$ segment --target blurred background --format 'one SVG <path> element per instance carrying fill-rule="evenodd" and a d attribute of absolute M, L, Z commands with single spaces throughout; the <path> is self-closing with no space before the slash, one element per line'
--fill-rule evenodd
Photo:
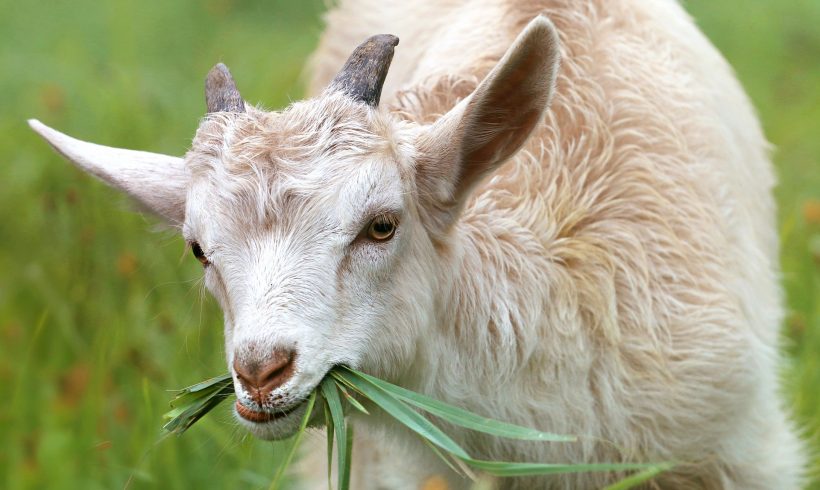
<path fill-rule="evenodd" d="M 161 229 L 153 218 L 134 212 L 125 199 L 68 165 L 30 131 L 24 121 L 31 116 L 80 138 L 103 144 L 183 155 L 204 112 L 203 83 L 205 73 L 217 60 L 228 63 L 247 101 L 279 109 L 302 95 L 301 71 L 321 32 L 322 1 L 154 0 L 29 2 L 0 0 L 0 205 L 0 488 L 266 488 L 284 448 L 250 439 L 235 427 L 226 404 L 181 437 L 163 437 L 160 430 L 171 392 L 224 371 L 221 314 L 201 288 L 201 269 L 177 235 Z M 767 135 L 776 147 L 774 157 L 780 181 L 777 191 L 787 314 L 783 327 L 783 342 L 788 361 L 782 372 L 786 398 L 815 452 L 820 450 L 820 33 L 820 2 L 814 0 L 721 2 L 692 0 L 683 2 L 705 32 L 732 63 L 760 113 Z M 818 481 L 820 461 L 814 458 L 812 476 Z"/>

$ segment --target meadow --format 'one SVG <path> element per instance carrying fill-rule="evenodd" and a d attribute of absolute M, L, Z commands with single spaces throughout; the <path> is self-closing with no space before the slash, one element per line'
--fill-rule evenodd
<path fill-rule="evenodd" d="M 206 71 L 219 60 L 228 63 L 247 101 L 278 109 L 302 96 L 302 69 L 321 32 L 322 1 L 156 0 L 22 2 L 0 1 L 0 193 L 0 488 L 266 488 L 285 448 L 251 439 L 236 427 L 226 404 L 181 437 L 163 437 L 160 429 L 172 390 L 224 372 L 221 313 L 201 287 L 201 267 L 188 253 L 181 238 L 159 226 L 154 218 L 134 211 L 126 200 L 63 161 L 29 130 L 24 121 L 31 116 L 75 136 L 104 144 L 179 155 L 185 151 L 204 111 L 203 82 Z M 786 312 L 782 336 L 786 360 L 782 372 L 785 397 L 815 454 L 820 454 L 820 29 L 820 3 L 815 0 L 723 2 L 691 0 L 684 5 L 733 66 L 758 109 L 773 150 L 780 184 L 777 190 Z M 813 457 L 813 488 L 820 488 L 820 457 Z"/>

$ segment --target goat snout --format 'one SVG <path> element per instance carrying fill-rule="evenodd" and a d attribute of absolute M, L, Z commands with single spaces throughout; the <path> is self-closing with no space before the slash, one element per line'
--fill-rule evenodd
<path fill-rule="evenodd" d="M 263 360 L 242 360 L 237 357 L 233 363 L 233 367 L 241 384 L 253 401 L 261 406 L 265 405 L 265 401 L 273 391 L 286 383 L 292 376 L 294 372 L 296 354 L 293 350 L 281 349 L 276 349 L 271 354 Z"/>

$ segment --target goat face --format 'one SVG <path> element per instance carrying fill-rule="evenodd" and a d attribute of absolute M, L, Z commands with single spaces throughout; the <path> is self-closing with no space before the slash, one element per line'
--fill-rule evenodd
<path fill-rule="evenodd" d="M 475 184 L 515 153 L 538 123 L 550 100 L 559 62 L 557 36 L 551 24 L 543 16 L 533 20 L 474 92 L 429 126 L 405 122 L 377 107 L 382 84 L 397 38 L 376 35 L 354 51 L 344 68 L 320 97 L 295 104 L 278 114 L 246 106 L 225 66 L 216 65 L 205 83 L 208 112 L 185 159 L 106 147 L 78 141 L 31 120 L 32 127 L 73 163 L 126 193 L 179 228 L 205 269 L 205 282 L 224 310 L 226 352 L 238 395 L 237 415 L 252 432 L 263 438 L 287 437 L 297 429 L 304 401 L 332 366 L 345 363 L 393 379 L 409 369 L 426 334 L 432 334 L 447 287 L 448 270 L 458 266 L 453 224 Z"/>
<path fill-rule="evenodd" d="M 417 328 L 431 309 L 432 274 L 427 270 L 432 247 L 418 217 L 411 173 L 414 131 L 341 94 L 334 94 L 294 105 L 282 113 L 268 113 L 250 109 L 247 113 L 210 115 L 201 125 L 185 163 L 190 173 L 183 232 L 205 265 L 205 284 L 221 304 L 224 313 L 226 350 L 238 392 L 240 420 L 261 437 L 287 436 L 297 428 L 301 410 L 297 409 L 333 365 L 344 364 L 383 372 L 386 366 L 407 365 Z M 257 417 L 245 409 L 272 414 Z"/>

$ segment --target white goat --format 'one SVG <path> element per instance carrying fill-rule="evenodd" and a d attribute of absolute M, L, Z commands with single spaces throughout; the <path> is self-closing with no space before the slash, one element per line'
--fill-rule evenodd
<path fill-rule="evenodd" d="M 730 69 L 674 0 L 477 0 L 417 1 L 351 0 L 332 10 L 314 63 L 313 98 L 276 113 L 246 106 L 224 65 L 210 71 L 205 92 L 209 111 L 184 159 L 99 146 L 75 140 L 32 120 L 30 125 L 66 157 L 178 226 L 205 268 L 206 285 L 224 308 L 227 361 L 236 379 L 238 419 L 260 438 L 283 438 L 297 429 L 306 397 L 332 366 L 343 363 L 488 416 L 555 432 L 584 435 L 580 442 L 548 444 L 495 439 L 447 428 L 475 457 L 516 461 L 569 462 L 674 460 L 684 463 L 655 481 L 660 488 L 792 489 L 800 485 L 803 450 L 782 408 L 777 386 L 777 332 L 781 314 L 771 169 L 761 128 Z M 439 464 L 413 437 L 373 416 L 360 422 L 355 452 L 355 488 L 415 488 L 439 474 L 455 489 L 468 485 Z M 615 478 L 609 473 L 504 480 L 503 488 L 596 488 Z M 373 32 L 393 32 L 403 39 L 380 107 L 379 98 L 397 39 L 384 34 L 360 45 L 337 75 L 350 49 Z"/>

